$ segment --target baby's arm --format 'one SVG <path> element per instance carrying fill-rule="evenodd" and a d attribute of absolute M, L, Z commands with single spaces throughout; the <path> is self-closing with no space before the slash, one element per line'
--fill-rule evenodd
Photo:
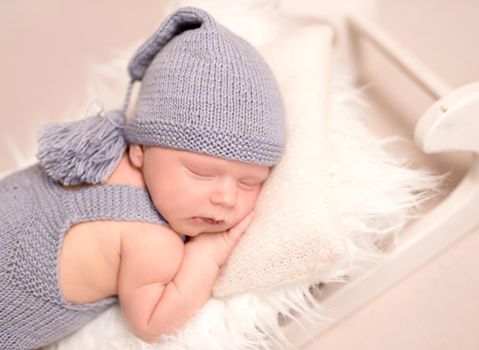
<path fill-rule="evenodd" d="M 165 227 L 153 225 L 147 229 L 145 233 L 136 233 L 126 234 L 122 247 L 122 254 L 119 281 L 119 298 L 123 311 L 130 326 L 136 335 L 148 342 L 152 342 L 162 334 L 169 332 L 180 326 L 192 317 L 195 312 L 208 300 L 220 266 L 224 264 L 252 219 L 252 215 L 249 215 L 237 225 L 224 233 L 205 233 L 195 237 L 185 245 L 176 233 Z"/>

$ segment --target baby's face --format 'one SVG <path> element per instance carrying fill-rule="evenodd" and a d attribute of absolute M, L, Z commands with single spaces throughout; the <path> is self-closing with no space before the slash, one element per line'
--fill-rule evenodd
<path fill-rule="evenodd" d="M 254 208 L 263 183 L 267 178 L 270 171 L 269 167 L 250 164 L 203 155 L 195 153 L 155 147 L 144 147 L 143 160 L 143 175 L 148 189 L 155 205 L 161 214 L 169 223 L 173 230 L 181 234 L 192 236 L 205 232 L 222 232 L 233 226 L 243 218 Z"/>

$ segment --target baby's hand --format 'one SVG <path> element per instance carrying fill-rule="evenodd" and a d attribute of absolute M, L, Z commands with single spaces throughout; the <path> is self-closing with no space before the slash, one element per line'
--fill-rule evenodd
<path fill-rule="evenodd" d="M 203 233 L 190 239 L 187 244 L 192 249 L 194 249 L 196 253 L 205 254 L 207 258 L 212 258 L 219 268 L 220 267 L 225 264 L 228 258 L 241 237 L 254 218 L 254 211 L 252 211 L 237 224 L 225 232 L 213 233 Z"/>

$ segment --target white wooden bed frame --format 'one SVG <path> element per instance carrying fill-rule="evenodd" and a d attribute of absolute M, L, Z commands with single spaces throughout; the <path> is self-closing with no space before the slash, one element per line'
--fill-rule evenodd
<path fill-rule="evenodd" d="M 479 142 L 477 135 L 479 128 L 479 82 L 469 84 L 458 89 L 453 90 L 426 66 L 393 39 L 378 25 L 360 13 L 354 12 L 347 15 L 346 19 L 352 50 L 357 50 L 362 40 L 366 40 L 436 101 L 421 117 L 416 125 L 414 137 L 417 145 L 426 153 L 434 153 L 450 151 L 462 151 L 473 152 L 473 157 L 470 167 L 462 180 L 452 192 L 422 218 L 408 226 L 404 233 L 405 240 L 400 242 L 382 261 L 350 281 L 320 302 L 328 311 L 328 315 L 331 319 L 320 322 L 309 334 L 293 322 L 284 327 L 289 340 L 299 348 L 306 346 L 327 329 L 417 269 L 443 250 L 468 233 L 479 224 L 479 216 L 477 212 L 479 205 Z"/>

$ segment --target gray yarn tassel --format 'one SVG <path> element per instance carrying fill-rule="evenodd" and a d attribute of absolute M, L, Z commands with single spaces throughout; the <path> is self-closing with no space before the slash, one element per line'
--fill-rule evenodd
<path fill-rule="evenodd" d="M 46 125 L 40 132 L 37 157 L 49 176 L 65 185 L 95 184 L 105 182 L 109 177 L 118 164 L 127 146 L 124 134 L 124 129 L 126 118 L 123 110 L 110 110 L 105 116 L 95 115 L 75 122 L 55 123 Z"/>

